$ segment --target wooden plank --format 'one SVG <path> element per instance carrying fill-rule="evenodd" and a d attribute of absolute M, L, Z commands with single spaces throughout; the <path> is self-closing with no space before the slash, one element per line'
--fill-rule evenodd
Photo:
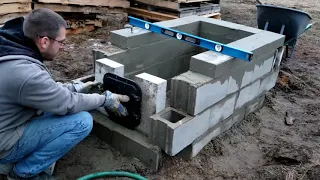
<path fill-rule="evenodd" d="M 4 4 L 0 5 L 0 15 L 8 14 L 13 13 L 19 13 L 30 12 L 32 10 L 31 7 L 31 3 L 13 3 L 11 4 Z"/>
<path fill-rule="evenodd" d="M 30 2 L 31 4 L 32 0 L 0 0 L 0 4 L 16 3 L 26 3 Z"/>
<path fill-rule="evenodd" d="M 221 20 L 221 13 L 214 13 L 210 14 L 202 15 L 203 17 L 212 18 L 216 19 Z"/>
<path fill-rule="evenodd" d="M 138 2 L 154 6 L 166 8 L 168 9 L 179 10 L 180 6 L 179 3 L 170 1 L 162 0 L 135 0 Z"/>
<path fill-rule="evenodd" d="M 95 13 L 103 13 L 101 14 L 109 13 L 107 14 L 114 13 L 123 13 L 123 9 L 117 8 L 100 7 L 92 6 L 79 6 L 71 5 L 53 4 L 43 4 L 35 3 L 34 5 L 34 9 L 45 8 L 51 9 L 52 10 L 56 12 L 77 12 L 86 14 Z"/>
<path fill-rule="evenodd" d="M 38 0 L 38 2 L 47 3 L 51 3 L 66 4 L 70 4 L 86 6 L 86 5 L 97 6 L 117 7 L 127 8 L 130 7 L 130 2 L 126 0 Z"/>
<path fill-rule="evenodd" d="M 141 16 L 146 18 L 158 21 L 163 21 L 168 20 L 175 19 L 178 17 L 176 16 L 167 14 L 151 11 L 150 11 L 143 9 L 130 7 L 127 11 L 128 13 L 129 14 L 137 16 Z"/>
<path fill-rule="evenodd" d="M 132 7 L 127 10 L 128 12 L 128 14 L 130 14 L 134 16 L 138 16 L 146 18 L 152 20 L 158 21 L 162 21 L 176 19 L 178 18 L 178 16 L 172 15 L 167 14 L 153 11 L 149 11 L 144 9 L 138 8 L 132 8 Z M 213 18 L 217 19 L 221 19 L 221 14 L 219 13 L 210 13 L 212 14 L 200 15 L 203 17 Z"/>
<path fill-rule="evenodd" d="M 13 19 L 17 17 L 25 16 L 28 14 L 26 13 L 11 13 L 13 14 L 8 14 L 1 16 L 0 17 L 0 24 L 3 24 L 7 21 Z"/>
<path fill-rule="evenodd" d="M 95 30 L 95 26 L 93 25 L 87 25 L 87 26 L 74 29 L 67 29 L 67 33 L 66 31 L 67 36 L 78 34 L 85 32 L 89 32 Z"/>

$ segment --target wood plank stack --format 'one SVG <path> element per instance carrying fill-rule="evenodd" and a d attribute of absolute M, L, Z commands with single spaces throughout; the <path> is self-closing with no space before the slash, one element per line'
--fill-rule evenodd
<path fill-rule="evenodd" d="M 69 26 L 68 30 L 68 34 L 77 34 L 86 31 L 91 31 L 98 27 L 102 27 L 102 20 L 98 18 L 100 14 L 123 14 L 125 10 L 124 9 L 130 7 L 130 2 L 126 0 L 34 0 L 34 9 L 45 8 L 50 9 L 62 15 L 66 20 Z"/>
<path fill-rule="evenodd" d="M 155 21 L 161 21 L 184 17 L 192 15 L 196 15 L 214 18 L 219 19 L 221 18 L 220 9 L 220 0 L 131 0 L 131 6 L 128 10 L 129 15 Z"/>
<path fill-rule="evenodd" d="M 0 0 L 0 26 L 1 26 L 7 21 L 13 19 L 17 17 L 24 16 L 29 12 L 32 10 L 32 0 Z"/>

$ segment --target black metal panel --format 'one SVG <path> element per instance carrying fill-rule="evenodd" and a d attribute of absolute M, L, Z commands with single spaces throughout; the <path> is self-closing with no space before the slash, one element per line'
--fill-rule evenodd
<path fill-rule="evenodd" d="M 133 129 L 139 125 L 141 121 L 141 105 L 142 93 L 140 87 L 133 81 L 126 78 L 121 77 L 111 73 L 106 73 L 104 76 L 103 83 L 103 87 L 104 91 L 108 90 L 112 92 L 113 93 L 127 95 L 130 97 L 130 101 L 125 103 L 122 103 L 126 108 L 129 113 L 129 115 L 125 117 L 120 117 L 115 114 L 109 110 L 105 109 L 109 115 L 110 120 L 111 120 L 121 125 L 130 129 Z"/>

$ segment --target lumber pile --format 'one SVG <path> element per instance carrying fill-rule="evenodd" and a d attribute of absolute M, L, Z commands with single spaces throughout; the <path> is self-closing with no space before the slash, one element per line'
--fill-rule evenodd
<path fill-rule="evenodd" d="M 1 26 L 7 21 L 13 19 L 17 17 L 24 16 L 29 12 L 32 10 L 32 0 L 0 0 L 0 26 Z"/>
<path fill-rule="evenodd" d="M 34 0 L 34 9 L 43 8 L 48 8 L 62 15 L 67 22 L 68 26 L 67 33 L 70 34 L 77 34 L 83 32 L 91 31 L 98 27 L 102 27 L 102 19 L 99 18 L 100 15 L 107 14 L 119 14 L 124 13 L 124 9 L 129 7 L 130 5 L 129 1 L 125 0 Z"/>
<path fill-rule="evenodd" d="M 161 21 L 184 17 L 192 15 L 196 15 L 214 18 L 219 19 L 221 18 L 220 9 L 220 0 L 132 0 L 130 8 L 128 8 L 128 14 L 135 17 L 142 18 L 146 20 L 155 21 Z"/>

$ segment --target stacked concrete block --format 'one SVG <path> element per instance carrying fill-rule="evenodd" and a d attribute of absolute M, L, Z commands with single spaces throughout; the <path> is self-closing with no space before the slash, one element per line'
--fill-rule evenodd
<path fill-rule="evenodd" d="M 158 22 L 157 24 L 189 33 L 220 42 L 232 47 L 253 53 L 253 60 L 249 62 L 232 57 L 232 54 L 224 55 L 224 54 L 202 49 L 196 46 L 148 31 L 137 28 L 124 29 L 111 32 L 111 45 L 107 48 L 93 54 L 95 58 L 107 58 L 125 66 L 124 76 L 133 80 L 138 83 L 142 90 L 142 121 L 135 131 L 145 137 L 149 143 L 161 149 L 170 156 L 183 154 L 188 157 L 194 157 L 215 137 L 228 130 L 235 124 L 240 122 L 249 114 L 262 107 L 266 92 L 276 85 L 282 55 L 285 36 L 278 34 L 238 24 L 197 16 L 188 17 L 168 21 Z M 170 103 L 166 104 L 166 93 L 170 89 Z"/>
<path fill-rule="evenodd" d="M 135 75 L 145 72 L 159 77 L 165 79 L 169 82 L 171 78 L 180 74 L 188 70 L 191 56 L 201 52 L 201 48 L 190 44 L 186 43 L 161 35 L 135 27 L 112 31 L 111 34 L 111 44 L 108 48 L 94 51 L 94 58 L 100 58 L 105 57 L 122 64 L 126 67 L 125 72 L 125 76 L 131 79 L 133 79 Z M 182 19 L 177 19 L 155 23 L 159 25 L 168 27 L 195 35 L 199 35 L 199 31 L 200 23 L 199 18 L 191 17 L 187 17 Z M 114 48 L 110 46 L 115 46 L 121 50 Z"/>
<path fill-rule="evenodd" d="M 236 123 L 240 121 L 247 115 L 262 107 L 264 99 L 264 93 L 272 88 L 275 84 L 278 74 L 277 68 L 275 69 L 277 58 L 282 51 L 277 49 L 282 46 L 284 39 L 282 35 L 260 30 L 249 29 L 249 32 L 245 33 L 237 31 L 235 35 L 228 37 L 234 41 L 229 44 L 242 50 L 243 49 L 254 53 L 252 62 L 247 62 L 225 55 L 210 51 L 208 51 L 192 56 L 190 63 L 189 71 L 173 78 L 171 82 L 171 106 L 191 116 L 197 117 L 197 116 L 210 110 L 208 130 L 200 136 L 186 148 L 180 154 L 188 154 L 184 151 L 190 151 L 189 156 L 194 157 L 212 138 L 229 129 Z M 239 25 L 233 25 L 238 28 L 247 29 Z M 203 26 L 211 26 L 206 23 L 202 23 Z M 238 36 L 240 39 L 236 40 Z"/>
<path fill-rule="evenodd" d="M 140 86 L 142 93 L 142 107 L 143 111 L 141 113 L 141 122 L 139 126 L 138 125 L 137 130 L 143 134 L 148 137 L 151 135 L 151 125 L 150 116 L 159 112 L 165 109 L 166 101 L 166 99 L 167 81 L 158 77 L 151 75 L 147 73 L 141 73 L 143 74 L 136 75 L 134 81 Z"/>
<path fill-rule="evenodd" d="M 173 78 L 171 82 L 171 106 L 175 108 L 183 111 L 191 115 L 196 115 L 213 105 L 224 98 L 227 94 L 228 84 L 228 78 L 224 77 L 218 79 L 214 79 L 204 75 L 190 71 L 187 72 Z"/>
<path fill-rule="evenodd" d="M 196 116 L 191 116 L 187 114 L 170 107 L 150 117 L 153 122 L 153 134 L 152 141 L 157 145 L 163 149 L 166 153 L 172 156 L 176 155 L 178 153 L 186 147 L 202 134 L 208 130 L 210 112 L 209 110 L 199 114 Z"/>

